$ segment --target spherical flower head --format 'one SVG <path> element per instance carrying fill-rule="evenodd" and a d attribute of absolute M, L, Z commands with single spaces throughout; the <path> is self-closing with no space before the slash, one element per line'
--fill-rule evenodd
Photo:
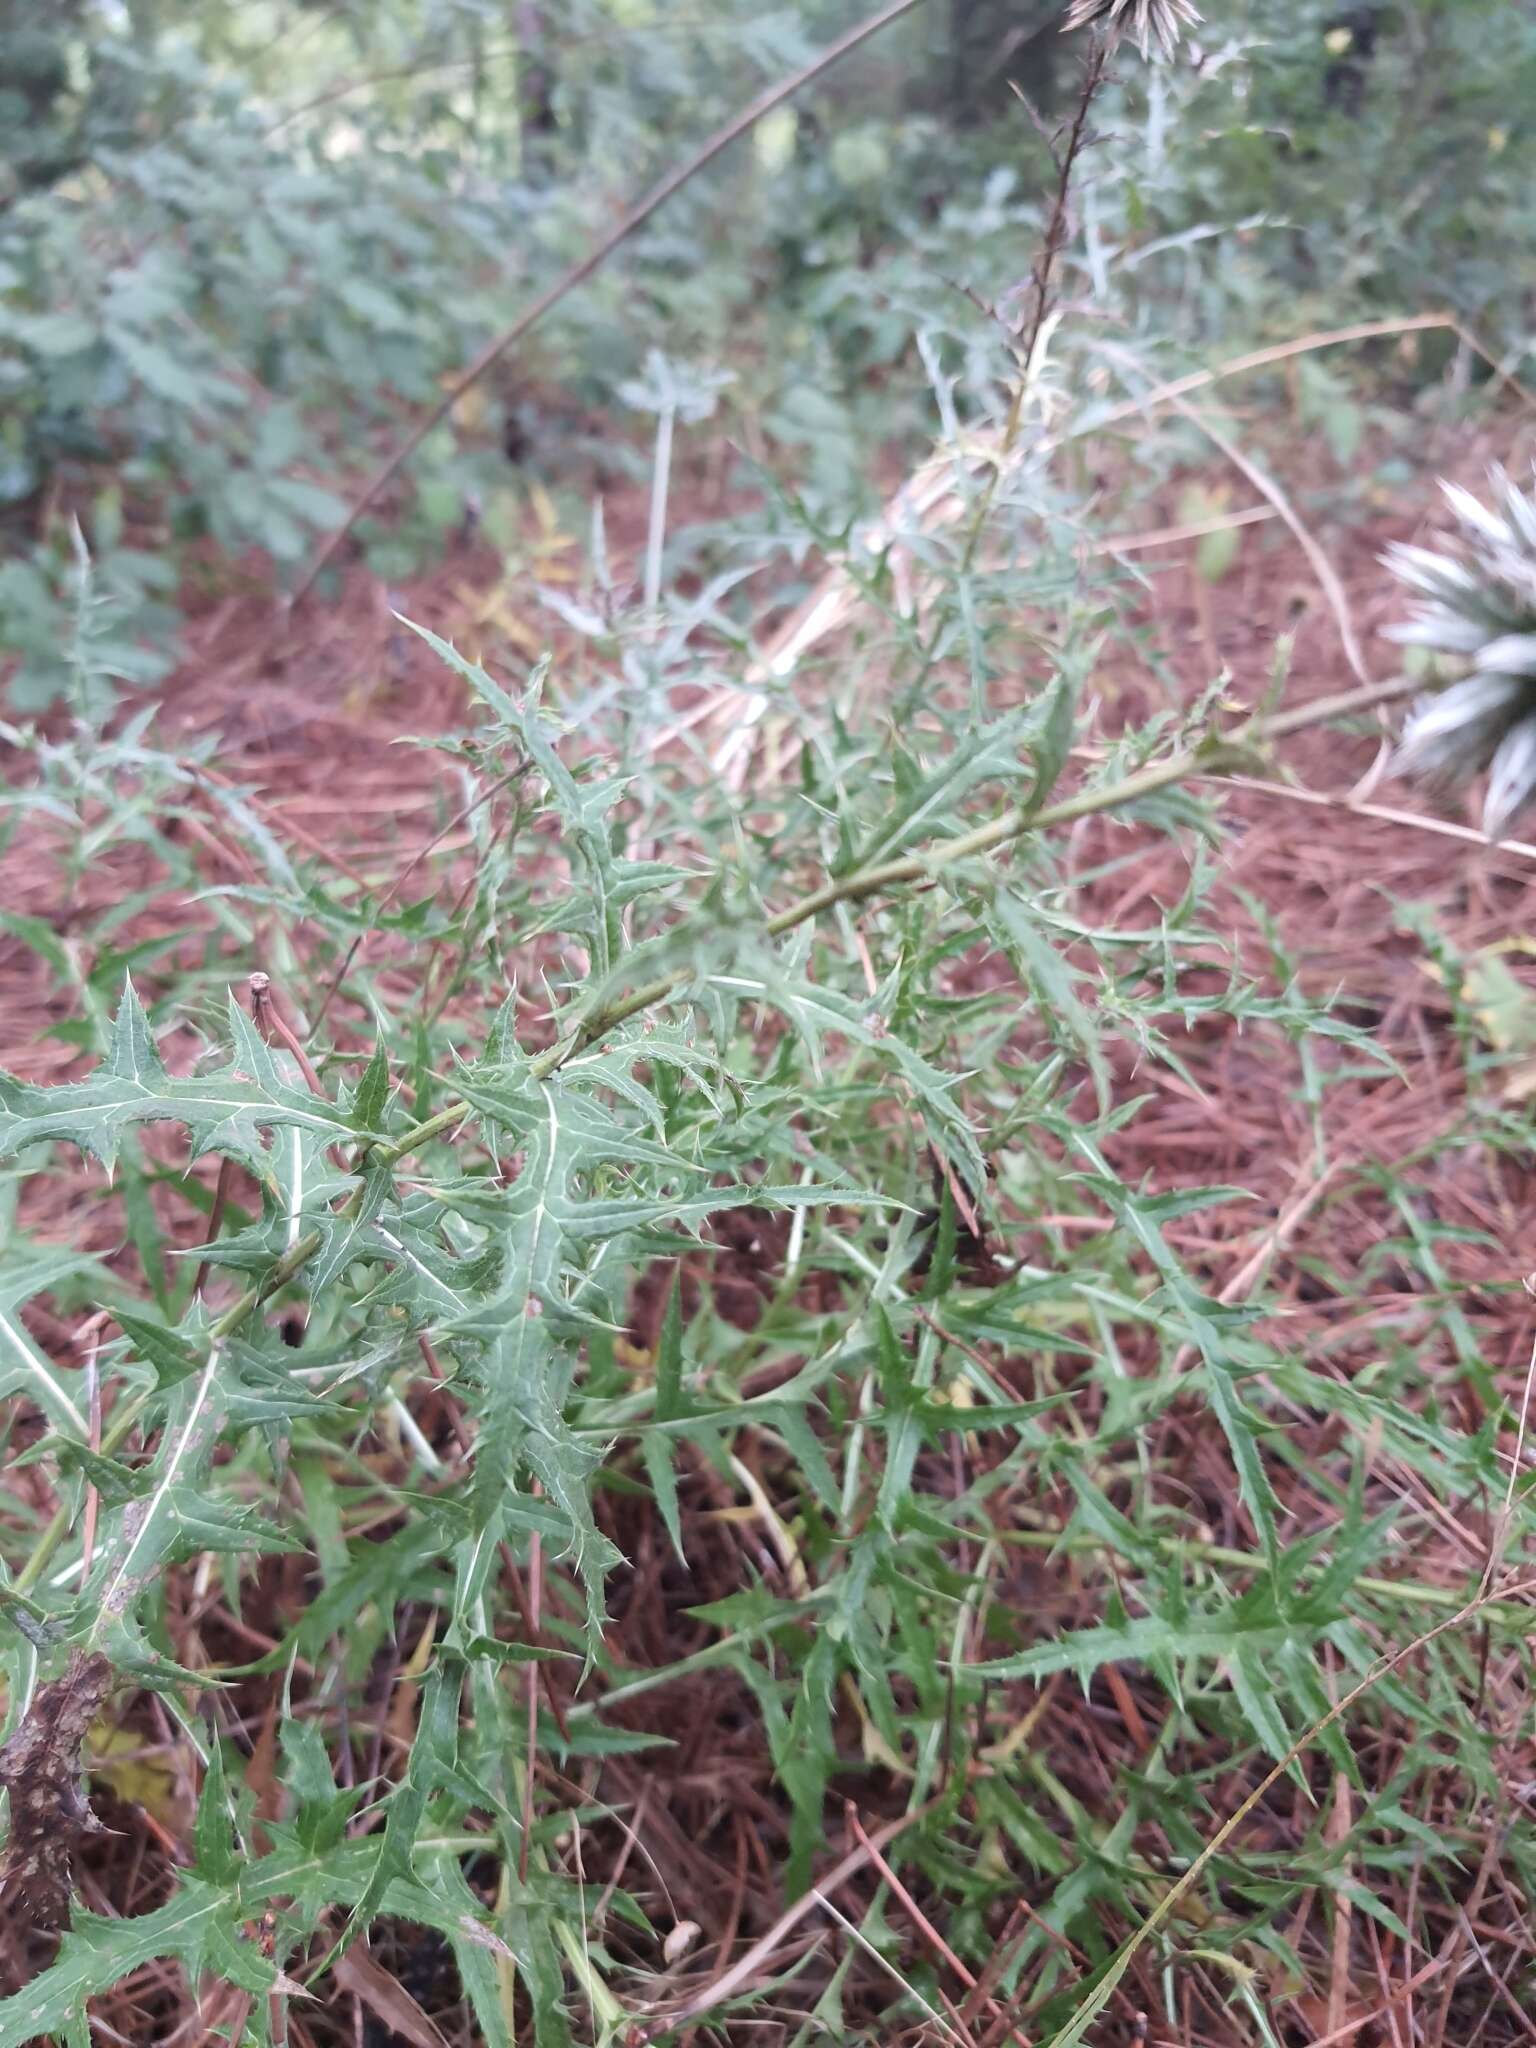
<path fill-rule="evenodd" d="M 1491 504 L 1444 480 L 1441 484 L 1460 529 L 1441 550 L 1396 543 L 1381 559 L 1417 598 L 1409 619 L 1388 629 L 1389 637 L 1457 659 L 1467 670 L 1459 680 L 1416 705 L 1405 726 L 1394 763 L 1400 770 L 1454 782 L 1489 771 L 1482 823 L 1490 838 L 1499 839 L 1536 796 L 1536 491 L 1524 492 L 1497 466 L 1490 471 Z"/>
<path fill-rule="evenodd" d="M 1113 47 L 1128 32 L 1135 40 L 1144 59 L 1149 55 L 1152 38 L 1156 38 L 1163 56 L 1172 57 L 1183 29 L 1199 23 L 1202 18 L 1191 0 L 1073 0 L 1062 23 L 1063 33 L 1091 24 L 1099 28 Z"/>

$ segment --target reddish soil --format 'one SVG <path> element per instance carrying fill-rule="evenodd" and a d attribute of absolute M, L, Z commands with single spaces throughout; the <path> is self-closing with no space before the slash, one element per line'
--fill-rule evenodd
<path fill-rule="evenodd" d="M 1320 1153 L 1299 1056 L 1273 1033 L 1241 1033 L 1220 1018 L 1170 1030 L 1188 1079 L 1119 1057 L 1116 1085 L 1151 1097 L 1112 1148 L 1117 1171 L 1161 1188 L 1229 1182 L 1249 1198 L 1199 1212 L 1170 1233 L 1213 1291 L 1241 1300 L 1262 1271 L 1285 1347 L 1343 1383 L 1380 1355 L 1384 1333 L 1415 1342 L 1433 1331 L 1448 1412 L 1468 1432 L 1488 1420 L 1491 1387 L 1517 1405 L 1530 1343 L 1531 1162 L 1513 1145 L 1499 1152 L 1458 1142 L 1468 1083 L 1452 1002 L 1400 907 L 1420 906 L 1454 956 L 1525 938 L 1535 855 L 1468 846 L 1431 829 L 1443 815 L 1420 793 L 1382 782 L 1371 799 L 1406 816 L 1365 816 L 1342 805 L 1377 753 L 1377 741 L 1318 729 L 1286 743 L 1265 789 L 1231 789 L 1222 807 L 1231 827 L 1211 912 L 1261 985 L 1341 996 L 1341 1015 L 1372 1030 L 1397 1072 L 1324 1047 L 1326 1150 Z M 458 684 L 390 615 L 393 607 L 463 643 L 473 635 L 470 597 L 499 573 L 490 551 L 466 549 L 411 587 L 389 593 L 355 570 L 338 598 L 279 625 L 261 595 L 213 602 L 196 617 L 161 719 L 166 746 L 217 733 L 219 770 L 250 790 L 264 820 L 297 853 L 326 849 L 345 873 L 387 878 L 451 820 L 461 799 L 450 759 L 394 739 L 452 729 L 466 708 Z M 681 1737 L 664 1759 L 604 1764 L 602 1800 L 643 1819 L 644 1871 L 622 1827 L 598 1823 L 584 1849 L 589 1887 L 623 1877 L 667 1918 L 700 1922 L 705 1982 L 725 1945 L 769 1927 L 779 1906 L 786 1817 L 757 1714 L 736 1678 L 718 1672 L 646 1695 L 612 1718 Z M 1239 703 L 1263 697 L 1278 633 L 1296 633 L 1287 704 L 1350 687 L 1337 626 L 1300 548 L 1273 522 L 1249 531 L 1231 574 L 1207 586 L 1177 546 L 1137 555 L 1150 577 L 1142 620 L 1187 698 L 1224 665 Z M 687 1654 L 713 1637 L 688 1611 L 778 1568 L 704 1470 L 684 1491 L 694 1569 L 684 1576 L 649 1505 L 626 1494 L 604 1500 L 610 1531 L 633 1565 L 613 1589 L 614 1652 L 639 1669 Z M 28 820 L 0 860 L 3 902 L 87 946 L 101 913 L 168 875 L 153 838 L 115 846 L 73 879 L 62 877 L 52 828 Z M 1097 1681 L 1086 1709 L 1073 1686 L 1045 1689 L 1033 1741 L 1068 1789 L 1093 1807 L 1165 1711 L 1155 1684 L 1131 1671 Z M 1357 2048 L 1398 2043 L 1395 2018 L 1369 2019 L 1407 1973 L 1395 1941 L 1359 1914 L 1341 1967 L 1328 1915 L 1314 1902 L 1290 1931 L 1318 1991 L 1293 2000 L 1287 2046 L 1335 2037 L 1341 1985 Z M 1391 672 L 1376 631 L 1396 605 L 1377 554 L 1436 515 L 1427 486 L 1354 526 L 1319 527 L 1375 673 Z M 1162 1419 L 1154 1454 L 1180 1504 L 1196 1501 L 1216 1543 L 1252 1545 L 1221 1434 L 1192 1402 Z M 46 966 L 18 941 L 0 934 L 0 1041 L 5 1065 L 40 1079 L 63 1078 L 80 1055 L 46 1033 L 66 1009 Z M 1409 1496 L 1441 1531 L 1412 1557 L 1420 1582 L 1463 1588 L 1486 1552 L 1489 1503 L 1429 1503 L 1415 1474 L 1386 1460 L 1372 1470 L 1370 1506 Z M 109 1817 L 123 1836 L 92 1855 L 86 1900 L 100 1911 L 139 1912 L 162 1896 L 172 1847 L 163 1825 L 124 1805 Z M 1178 852 L 1148 838 L 1140 855 L 1092 890 L 1087 906 L 1103 925 L 1136 928 L 1178 900 L 1186 874 Z M 122 1219 L 84 1171 L 30 1187 L 24 1213 L 31 1228 L 116 1254 Z M 1336 1505 L 1308 1480 L 1344 1438 L 1342 1420 L 1298 1419 L 1280 1480 L 1288 1539 L 1333 1522 Z M 713 1274 L 695 1260 L 686 1284 L 714 1284 L 722 1311 L 749 1325 L 777 1239 L 736 1216 Z M 1100 1601 L 1072 1561 L 1043 1554 L 996 1588 L 999 1601 L 1067 1627 Z M 1528 1904 L 1498 1875 L 1483 1890 L 1478 1935 L 1497 1971 L 1522 1974 L 1531 1959 Z M 170 2040 L 190 2013 L 181 1987 L 152 1969 L 123 1994 L 113 2020 L 130 2038 Z M 432 1939 L 383 1927 L 374 1948 L 458 2040 Z M 1536 1757 L 1515 1675 L 1490 1673 L 1486 1712 L 1507 1719 L 1509 1782 L 1536 1782 Z M 364 2003 L 294 2012 L 295 2041 L 391 2040 Z M 1012 1255 L 1045 1259 L 1088 1226 L 993 1215 L 993 1242 Z M 1197 1988 L 1178 2043 L 1232 2042 L 1224 1981 L 1187 1973 Z M 250 861 L 210 803 L 194 857 L 208 884 L 250 874 Z M 1121 663 L 1105 688 L 1105 727 L 1135 720 L 1164 700 L 1144 672 Z M 1470 2037 L 1493 1981 L 1483 1972 L 1439 2012 L 1441 2048 Z M 1070 850 L 1077 868 L 1137 847 L 1124 825 L 1098 818 L 1080 828 Z M 1137 2041 L 1131 2011 L 1163 2008 L 1150 1965 L 1098 2037 L 1106 2046 Z M 1255 1816 L 1253 1845 L 1278 1849 L 1311 1824 L 1299 1801 Z M 150 900 L 133 935 L 208 924 L 201 906 Z M 637 1289 L 632 1337 L 639 1351 L 655 1342 L 660 1277 Z M 1433 1236 L 1443 1292 L 1398 1248 L 1411 1225 Z M 1446 440 L 1423 458 L 1475 481 L 1483 453 Z M 463 882 L 464 864 L 451 839 L 428 871 L 446 901 Z M 1448 1303 L 1464 1316 L 1487 1369 L 1470 1369 L 1449 1336 Z M 283 1605 L 281 1560 L 256 1588 L 244 1622 Z M 331 1024 L 343 1049 L 363 1044 L 367 1019 L 340 1003 Z M 1217 1773 L 1211 1810 L 1230 1812 L 1249 1783 Z M 1495 1996 L 1483 2041 L 1524 2040 Z M 61 1347 L 70 1331 L 41 1311 L 33 1327 Z M 433 1436 L 451 1427 L 448 1402 L 421 1417 Z M 1382 1164 L 1399 1174 L 1411 1220 L 1383 1182 Z M 1504 458 L 1517 437 L 1513 426 L 1484 438 Z M 188 1204 L 176 1227 L 192 1243 L 200 1215 Z M 1053 1524 L 1065 1503 L 1043 1496 L 1033 1507 Z M 1148 529 L 1174 517 L 1167 505 L 1145 507 Z M 255 1655 L 251 1641 L 232 1637 L 219 1654 Z M 148 1716 L 145 1743 L 177 1744 Z M 1162 1860 L 1169 1845 L 1152 1834 L 1137 1848 Z M 848 2010 L 879 2011 L 874 1984 Z M 1295 467 L 1327 469 L 1324 457 L 1300 450 Z M 1329 806 L 1281 788 L 1282 772 Z M 259 963 L 230 957 L 234 979 Z"/>

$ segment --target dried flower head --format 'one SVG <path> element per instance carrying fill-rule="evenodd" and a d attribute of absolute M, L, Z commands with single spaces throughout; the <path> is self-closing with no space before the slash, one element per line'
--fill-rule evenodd
<path fill-rule="evenodd" d="M 1191 0 L 1072 0 L 1062 26 L 1063 33 L 1091 23 L 1100 28 L 1113 46 L 1128 32 L 1135 38 L 1143 58 L 1149 55 L 1151 39 L 1155 36 L 1164 57 L 1172 56 L 1184 27 L 1196 25 L 1203 19 Z"/>
<path fill-rule="evenodd" d="M 1408 621 L 1388 629 L 1391 638 L 1464 660 L 1468 671 L 1462 679 L 1414 706 L 1395 757 L 1399 770 L 1447 779 L 1468 778 L 1488 768 L 1490 775 L 1483 811 L 1483 827 L 1491 838 L 1502 837 L 1516 815 L 1536 797 L 1536 491 L 1524 493 L 1501 468 L 1490 471 L 1492 506 L 1444 480 L 1441 485 L 1462 530 L 1443 552 L 1397 543 L 1381 559 L 1419 598 Z"/>

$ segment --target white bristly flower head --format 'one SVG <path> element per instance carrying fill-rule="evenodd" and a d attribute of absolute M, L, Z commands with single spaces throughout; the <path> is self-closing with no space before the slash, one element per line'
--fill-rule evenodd
<path fill-rule="evenodd" d="M 1128 33 L 1134 38 L 1144 59 L 1149 55 L 1151 41 L 1155 36 L 1164 57 L 1171 57 L 1184 28 L 1198 24 L 1203 18 L 1190 0 L 1072 0 L 1061 27 L 1064 33 L 1089 24 L 1098 26 L 1113 46 Z"/>
<path fill-rule="evenodd" d="M 1387 630 L 1391 638 L 1464 661 L 1467 672 L 1460 680 L 1416 705 L 1405 727 L 1394 763 L 1400 770 L 1453 781 L 1490 771 L 1482 824 L 1490 839 L 1503 838 L 1514 818 L 1536 798 L 1536 491 L 1524 492 L 1497 466 L 1490 471 L 1491 506 L 1450 482 L 1441 485 L 1461 529 L 1444 551 L 1394 544 L 1381 560 L 1418 598 L 1408 620 Z"/>

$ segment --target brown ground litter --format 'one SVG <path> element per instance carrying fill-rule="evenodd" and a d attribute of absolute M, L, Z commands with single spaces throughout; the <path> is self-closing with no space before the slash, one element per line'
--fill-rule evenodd
<path fill-rule="evenodd" d="M 1314 731 L 1285 745 L 1283 771 L 1341 803 L 1323 810 L 1282 789 L 1233 788 L 1222 804 L 1232 831 L 1212 912 L 1254 976 L 1278 993 L 1276 950 L 1305 989 L 1340 993 L 1351 1021 L 1369 1024 L 1399 1073 L 1340 1058 L 1328 1078 L 1330 1151 L 1320 1159 L 1298 1056 L 1282 1041 L 1211 1021 L 1175 1034 L 1190 1084 L 1163 1078 L 1112 1148 L 1117 1171 L 1163 1188 L 1230 1181 L 1250 1198 L 1188 1218 L 1176 1237 L 1212 1290 L 1240 1299 L 1262 1273 L 1285 1347 L 1345 1380 L 1379 1353 L 1383 1331 L 1433 1336 L 1444 1362 L 1443 1398 L 1466 1430 L 1487 1421 L 1488 1385 L 1455 1356 L 1444 1311 L 1394 1249 L 1411 1226 L 1434 1232 L 1447 1286 L 1507 1399 L 1517 1399 L 1529 1346 L 1530 1166 L 1458 1142 L 1467 1086 L 1458 1015 L 1402 905 L 1426 906 L 1447 951 L 1464 956 L 1525 936 L 1533 861 L 1340 807 L 1377 752 L 1375 740 Z M 265 821 L 297 853 L 323 848 L 342 872 L 387 878 L 453 816 L 459 790 L 445 756 L 392 744 L 399 733 L 447 732 L 465 713 L 460 687 L 390 615 L 391 606 L 463 640 L 466 588 L 487 588 L 498 565 L 472 548 L 391 595 L 355 569 L 334 605 L 311 608 L 301 634 L 279 633 L 260 593 L 211 600 L 193 620 L 188 659 L 165 698 L 164 744 L 216 735 L 218 770 L 252 791 Z M 611 1951 L 674 1999 L 707 1982 L 780 1911 L 790 1823 L 755 1702 L 741 1678 L 720 1669 L 636 1695 L 606 1716 L 614 1726 L 669 1732 L 674 1748 L 543 1776 L 551 1801 L 604 1806 L 580 1841 L 588 1896 L 621 1881 L 662 1925 L 697 1921 L 698 1944 L 670 1969 L 615 1915 L 606 1922 Z M 1528 2040 L 1531 2022 L 1500 1979 L 1522 1980 L 1534 1951 L 1528 1908 L 1495 1860 L 1468 1888 L 1465 1934 L 1453 1909 L 1419 1899 L 1447 1946 L 1406 2007 L 1401 1986 L 1435 1960 L 1358 1913 L 1348 1930 L 1346 2032 L 1338 2034 L 1338 1958 L 1326 1903 L 1308 1900 L 1290 1931 L 1309 1980 L 1286 2005 L 1285 2048 L 1348 2038 L 1359 2048 L 1403 2048 L 1407 2009 L 1428 2048 Z M 1336 626 L 1293 539 L 1271 523 L 1253 530 L 1225 581 L 1203 585 L 1180 547 L 1150 558 L 1144 622 L 1191 696 L 1225 663 L 1236 700 L 1254 703 L 1268 684 L 1277 633 L 1296 632 L 1289 701 L 1325 694 L 1346 681 Z M 604 1527 L 632 1563 L 611 1589 L 611 1647 L 637 1673 L 706 1646 L 714 1634 L 691 1610 L 784 1570 L 763 1534 L 703 1459 L 679 1470 L 690 1571 L 639 1492 L 601 1494 Z M 49 825 L 29 819 L 0 858 L 4 903 L 86 947 L 102 914 L 140 890 L 146 901 L 116 942 L 190 930 L 166 961 L 197 961 L 210 925 L 206 905 L 162 898 L 173 869 L 150 833 L 67 876 Z M 1085 1707 L 1074 1685 L 1005 1689 L 988 1706 L 994 1737 L 1036 1708 L 1035 1747 L 1070 1794 L 1100 1811 L 1120 1768 L 1144 1755 L 1166 1708 L 1156 1685 L 1132 1669 L 1099 1674 Z M 166 1622 L 178 1656 L 191 1663 L 256 1657 L 294 1620 L 310 1590 L 306 1559 L 262 1560 L 239 1618 L 178 1572 Z M 127 1915 L 158 1902 L 183 1851 L 190 1805 L 115 1805 L 96 1778 L 108 1834 L 82 1843 L 85 1904 Z M 1168 2034 L 1157 1970 L 1141 1957 L 1095 2039 L 1108 2048 L 1169 2041 L 1237 2048 L 1226 1981 L 1198 1961 L 1180 1971 L 1181 2028 Z M 1173 1498 L 1196 1505 L 1216 1544 L 1252 1544 L 1220 1432 L 1192 1402 L 1162 1416 L 1151 1452 Z M 52 1081 L 74 1069 L 79 1050 L 47 1033 L 64 1019 L 48 970 L 18 941 L 0 933 L 0 1034 L 6 1066 Z M 783 1251 L 775 1223 L 736 1211 L 684 1274 L 687 1301 L 708 1284 L 724 1317 L 749 1328 Z M 1385 542 L 1412 534 L 1431 507 L 1424 491 L 1358 526 L 1322 529 L 1369 656 L 1395 599 L 1375 559 Z M 210 1991 L 200 2014 L 174 1971 L 152 1965 L 100 2004 L 118 2039 L 197 2042 L 234 2012 Z M 1097 1612 L 1099 1585 L 1082 1559 L 1018 1549 L 995 1585 L 998 1607 L 1064 1629 Z M 26 1227 L 120 1258 L 124 1219 L 92 1169 L 28 1187 Z M 416 1928 L 381 1922 L 373 1955 L 454 2044 L 474 2039 L 439 1944 Z M 1177 852 L 1152 843 L 1086 895 L 1102 923 L 1134 926 L 1177 898 L 1185 876 Z M 1334 1505 L 1310 1480 L 1342 1438 L 1338 1420 L 1299 1417 L 1276 1478 L 1289 1537 L 1330 1524 Z M 1420 1583 L 1460 1588 L 1482 1563 L 1491 1503 L 1470 1500 L 1454 1516 L 1436 1505 L 1412 1560 Z M 292 2009 L 292 2042 L 384 2047 L 400 2038 L 361 1994 L 335 1991 Z M 1317 1809 L 1289 1784 L 1266 1800 L 1244 1840 L 1251 1853 L 1283 1852 L 1336 1796 L 1331 1767 L 1317 1756 L 1304 1769 Z M 862 1770 L 864 1730 L 845 1704 L 837 1738 L 851 1765 L 826 1816 L 829 1850 L 845 1843 L 840 1797 L 857 1798 L 866 1826 L 900 1812 L 905 1789 Z M 1519 1672 L 1488 1670 L 1484 1710 L 1507 1732 L 1507 1782 L 1536 1782 Z M 244 1679 L 219 1704 L 226 1730 L 258 1761 L 273 1724 L 274 1680 Z M 998 1203 L 987 1220 L 1001 1250 L 1038 1260 L 1094 1223 L 1017 1217 Z M 388 1729 L 385 1701 L 428 1616 L 407 1609 L 378 1673 L 379 1766 L 396 1769 L 402 1731 Z M 244 856 L 209 805 L 205 832 L 178 847 L 209 885 L 243 869 Z M 165 1714 L 144 1697 L 123 1703 L 124 1724 L 185 1777 L 184 1749 Z M 1250 1782 L 1214 1744 L 1179 1767 L 1209 1769 L 1212 1813 L 1236 1806 Z M 670 1270 L 637 1284 L 630 1334 L 637 1356 L 653 1349 Z M 887 1987 L 860 1961 L 843 1992 L 849 2023 L 877 2027 Z M 452 1455 L 454 1411 L 424 1370 L 417 1419 L 444 1456 Z M 156 1190 L 181 1244 L 200 1241 L 212 1175 L 200 1171 L 204 1202 Z M 1097 818 L 1072 848 L 1078 865 L 1135 846 L 1123 825 Z M 1156 693 L 1131 669 L 1115 676 L 1106 721 L 1142 716 Z M 1414 1475 L 1385 1461 L 1371 1471 L 1369 1507 L 1417 1494 Z M 443 901 L 464 884 L 464 851 L 449 844 L 423 870 Z M 43 1305 L 28 1315 L 40 1343 L 67 1358 L 70 1324 Z M 1421 794 L 1383 783 L 1373 800 L 1419 818 L 1439 815 Z M 793 1994 L 803 2012 L 839 1953 L 824 1942 Z M 692 2036 L 774 2044 L 794 2033 L 772 2023 Z M 342 1048 L 359 1047 L 366 1022 L 342 1002 L 330 1023 Z M 1484 448 L 1425 452 L 1475 482 Z M 1466 1826 L 1451 1770 L 1436 1797 L 1448 1831 Z M 776 1491 L 771 1447 L 741 1451 L 770 1499 Z M 1058 1526 L 1067 1503 L 1045 1494 L 1028 1505 L 1035 1526 Z M 1417 1215 L 1405 1218 L 1375 1168 L 1397 1168 Z M 1160 1864 L 1176 1853 L 1159 1829 L 1146 1829 L 1135 1850 Z M 1034 1391 L 1029 1359 L 996 1366 L 1022 1396 Z M 385 1470 L 399 1450 L 380 1434 L 358 1447 Z M 1123 1059 L 1116 1085 L 1146 1093 L 1148 1078 Z M 1003 2037 L 982 2011 L 973 2024 L 977 2048 Z M 1176 522 L 1167 503 L 1144 508 L 1147 528 Z M 1389 1776 L 1391 1736 L 1363 1770 Z M 258 964 L 223 948 L 236 981 Z M 849 1908 L 872 1889 L 868 1871 L 850 1883 Z M 302 1670 L 294 1682 L 300 1712 L 313 1697 Z"/>

